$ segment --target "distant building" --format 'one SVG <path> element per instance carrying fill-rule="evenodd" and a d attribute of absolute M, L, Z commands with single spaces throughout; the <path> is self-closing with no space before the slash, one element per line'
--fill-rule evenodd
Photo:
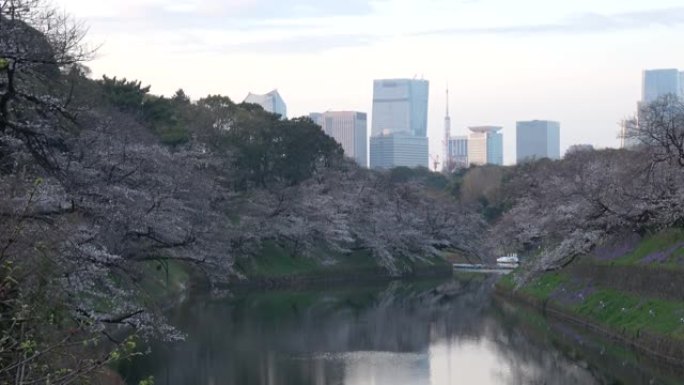
<path fill-rule="evenodd" d="M 534 120 L 532 121 L 519 121 L 516 125 L 516 155 L 517 163 L 538 159 L 546 158 L 553 159 L 560 159 L 560 122 L 541 120 Z"/>
<path fill-rule="evenodd" d="M 448 151 L 449 155 L 448 159 L 450 163 L 448 166 L 449 171 L 460 168 L 468 168 L 468 136 L 453 136 L 449 138 Z"/>
<path fill-rule="evenodd" d="M 372 137 L 390 133 L 404 132 L 414 136 L 426 137 L 427 131 L 428 100 L 429 84 L 428 80 L 404 79 L 374 80 L 372 119 Z"/>
<path fill-rule="evenodd" d="M 429 167 L 428 137 L 423 137 L 415 136 L 405 133 L 394 133 L 391 134 L 370 137 L 370 168 L 375 169 L 387 169 L 400 166 L 411 167 Z"/>
<path fill-rule="evenodd" d="M 264 110 L 272 113 L 280 115 L 282 119 L 287 119 L 287 109 L 286 105 L 284 101 L 277 90 L 274 90 L 270 92 L 262 95 L 258 94 L 254 94 L 250 92 L 244 100 L 245 103 L 249 103 L 256 104 L 260 105 Z"/>
<path fill-rule="evenodd" d="M 310 113 L 309 116 L 310 119 L 312 119 L 312 121 L 323 128 L 324 124 L 323 113 Z"/>
<path fill-rule="evenodd" d="M 627 148 L 627 149 L 636 147 L 639 143 L 638 139 L 632 136 L 638 126 L 638 121 L 641 117 L 641 109 L 643 104 L 640 101 L 638 104 L 637 120 L 622 120 L 620 127 L 620 148 Z"/>
<path fill-rule="evenodd" d="M 684 96 L 682 80 L 684 76 L 678 69 L 657 69 L 653 70 L 647 70 L 643 71 L 642 80 L 642 94 L 641 103 L 650 103 L 663 96 L 668 94 L 675 95 L 680 97 Z"/>
<path fill-rule="evenodd" d="M 477 126 L 469 128 L 471 132 L 468 138 L 467 147 L 468 165 L 483 165 L 487 164 L 498 165 L 503 165 L 503 136 L 499 131 L 503 128 L 498 126 Z"/>
<path fill-rule="evenodd" d="M 638 121 L 642 119 L 642 111 L 644 107 L 662 97 L 668 95 L 673 95 L 680 98 L 684 98 L 684 72 L 681 72 L 677 69 L 672 68 L 668 69 L 660 69 L 644 70 L 642 74 L 642 92 L 641 99 L 637 104 L 637 121 L 626 121 L 622 123 L 620 135 L 621 145 L 622 148 L 632 148 L 639 145 L 639 139 L 632 137 L 632 133 L 638 126 Z"/>
<path fill-rule="evenodd" d="M 503 135 L 498 132 L 490 132 L 487 136 L 487 164 L 496 165 L 503 165 Z"/>
<path fill-rule="evenodd" d="M 383 79 L 374 81 L 370 157 L 370 168 L 390 168 L 400 166 L 406 166 L 410 167 L 421 166 L 428 167 L 429 158 L 427 134 L 427 121 L 429 82 L 425 80 L 407 79 Z"/>
<path fill-rule="evenodd" d="M 320 125 L 325 133 L 335 139 L 342 147 L 346 156 L 353 158 L 357 163 L 363 167 L 368 167 L 367 156 L 367 114 L 362 112 L 348 111 L 328 111 L 324 113 L 313 113 L 309 115 L 314 122 Z"/>

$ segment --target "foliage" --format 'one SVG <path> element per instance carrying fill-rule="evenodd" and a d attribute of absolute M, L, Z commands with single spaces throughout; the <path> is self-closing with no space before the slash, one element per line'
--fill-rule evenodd
<path fill-rule="evenodd" d="M 183 99 L 169 99 L 162 97 L 148 96 L 144 101 L 141 107 L 145 121 L 150 125 L 152 129 L 159 137 L 162 143 L 173 146 L 175 146 L 186 143 L 190 140 L 190 134 L 182 115 L 182 110 L 178 107 L 178 103 L 182 104 Z"/>
<path fill-rule="evenodd" d="M 80 43 L 84 31 L 39 0 L 9 0 L 0 4 L 0 143 L 0 383 L 85 383 L 101 366 L 134 353 L 133 342 L 119 337 L 129 333 L 141 338 L 179 339 L 182 335 L 166 323 L 160 302 L 160 271 L 172 281 L 185 279 L 178 267 L 182 265 L 213 288 L 245 277 L 235 264 L 252 258 L 270 246 L 311 266 L 329 264 L 333 254 L 342 266 L 360 263 L 381 267 L 395 276 L 421 265 L 431 265 L 446 247 L 480 256 L 485 224 L 479 215 L 439 191 L 445 179 L 424 170 L 415 170 L 416 176 L 403 180 L 363 169 L 343 158 L 341 147 L 308 118 L 283 120 L 252 105 L 237 105 L 224 96 L 212 95 L 193 103 L 181 89 L 171 98 L 153 95 L 140 82 L 105 76 L 99 80 L 88 79 L 88 69 L 78 64 L 90 54 Z M 271 266 L 278 271 L 301 267 L 296 265 Z"/>
<path fill-rule="evenodd" d="M 117 79 L 117 77 L 110 78 L 103 74 L 102 79 L 98 81 L 106 101 L 116 108 L 126 112 L 134 113 L 138 113 L 142 110 L 143 102 L 150 89 L 150 85 L 142 87 L 140 81 L 129 81 L 125 78 L 121 79 Z"/>
<path fill-rule="evenodd" d="M 626 122 L 627 129 L 626 139 L 634 141 L 642 145 L 642 149 L 647 151 L 652 161 L 659 163 L 664 162 L 684 167 L 684 101 L 675 95 L 666 95 L 653 102 L 640 106 L 638 117 Z"/>
<path fill-rule="evenodd" d="M 85 33 L 81 26 L 51 7 L 44 0 L 9 0 L 0 3 L 0 56 L 4 62 L 0 69 L 0 135 L 7 135 L 20 140 L 42 166 L 55 169 L 52 151 L 63 146 L 56 134 L 55 126 L 62 130 L 72 127 L 73 108 L 69 104 L 71 97 L 69 84 L 59 72 L 86 60 L 92 53 L 80 43 Z"/>
<path fill-rule="evenodd" d="M 132 114 L 141 121 L 147 123 L 155 134 L 160 138 L 162 143 L 173 146 L 187 143 L 190 138 L 190 133 L 187 127 L 192 114 L 187 111 L 191 105 L 189 99 L 182 90 L 178 90 L 174 97 L 170 99 L 149 94 L 150 86 L 142 87 L 141 81 L 129 81 L 125 78 L 121 79 L 104 76 L 97 83 L 105 101 L 120 111 Z"/>
<path fill-rule="evenodd" d="M 68 252 L 60 237 L 70 234 L 68 221 L 54 221 L 36 209 L 45 202 L 46 194 L 53 186 L 38 180 L 29 190 L 27 201 L 10 217 L 5 206 L 2 211 L 6 226 L 0 229 L 0 383 L 42 383 L 63 384 L 84 381 L 91 377 L 99 368 L 117 358 L 129 357 L 137 353 L 132 339 L 118 341 L 114 339 L 102 340 L 99 333 L 106 333 L 103 324 L 129 320 L 128 316 L 120 314 L 118 319 L 102 314 L 112 308 L 124 309 L 118 304 L 109 304 L 106 298 L 98 295 L 108 292 L 112 287 L 103 288 L 101 292 L 92 290 L 92 284 L 106 284 L 99 275 L 108 257 L 102 253 L 89 255 L 63 255 L 59 252 Z M 82 285 L 78 290 L 74 284 Z"/>
<path fill-rule="evenodd" d="M 324 168 L 329 167 L 342 159 L 343 153 L 341 146 L 323 132 L 321 128 L 308 118 L 300 118 L 281 120 L 278 115 L 268 113 L 258 109 L 253 110 L 241 110 L 236 117 L 236 125 L 225 133 L 236 151 L 234 166 L 239 171 L 243 186 L 255 185 L 264 188 L 276 183 L 293 186 L 305 180 Z"/>
<path fill-rule="evenodd" d="M 212 118 L 210 124 L 212 128 L 220 132 L 229 130 L 233 125 L 234 117 L 236 113 L 236 105 L 230 98 L 219 95 L 209 95 L 197 101 L 197 106 L 205 110 L 210 113 Z"/>
<path fill-rule="evenodd" d="M 464 203 L 469 204 L 476 202 L 481 202 L 494 203 L 501 200 L 504 171 L 503 167 L 493 166 L 479 166 L 470 168 L 463 177 L 460 189 L 460 198 Z"/>
<path fill-rule="evenodd" d="M 561 161 L 538 161 L 516 166 L 506 180 L 504 203 L 509 208 L 491 230 L 491 242 L 495 245 L 506 245 L 500 253 L 513 251 L 534 257 L 528 259 L 523 279 L 527 279 L 542 271 L 561 269 L 574 261 L 576 257 L 588 254 L 591 250 L 614 237 L 631 233 L 644 235 L 684 224 L 684 175 L 676 164 L 665 162 L 653 162 L 648 154 L 652 151 L 648 146 L 631 150 L 580 151 L 568 155 Z"/>
<path fill-rule="evenodd" d="M 432 172 L 427 168 L 423 167 L 409 168 L 404 166 L 392 168 L 389 172 L 391 182 L 399 184 L 410 182 L 417 182 L 431 189 L 438 190 L 442 190 L 446 189 L 449 182 L 446 176 L 440 173 Z"/>

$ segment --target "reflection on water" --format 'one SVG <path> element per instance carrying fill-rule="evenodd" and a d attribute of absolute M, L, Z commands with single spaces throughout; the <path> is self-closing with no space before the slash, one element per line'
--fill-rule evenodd
<path fill-rule="evenodd" d="M 317 385 L 329 384 L 354 385 L 551 384 L 594 384 L 613 383 L 614 373 L 603 373 L 576 357 L 572 360 L 543 338 L 535 338 L 535 332 L 527 332 L 499 305 L 492 300 L 491 289 L 495 277 L 477 276 L 440 282 L 394 282 L 381 287 L 308 291 L 284 291 L 239 295 L 227 300 L 193 299 L 176 309 L 172 316 L 173 322 L 187 334 L 187 341 L 171 346 L 153 346 L 153 353 L 122 369 L 130 385 L 139 379 L 153 374 L 156 384 Z"/>

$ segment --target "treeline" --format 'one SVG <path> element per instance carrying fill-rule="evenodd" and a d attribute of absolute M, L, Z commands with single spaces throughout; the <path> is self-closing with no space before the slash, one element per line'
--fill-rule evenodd
<path fill-rule="evenodd" d="M 212 286 L 242 277 L 234 262 L 258 256 L 266 244 L 276 244 L 294 258 L 318 259 L 327 264 L 352 253 L 364 251 L 391 274 L 399 275 L 411 265 L 400 261 L 419 261 L 435 255 L 442 248 L 455 248 L 471 254 L 479 253 L 484 226 L 478 214 L 416 178 L 402 179 L 360 168 L 344 157 L 340 146 L 307 118 L 281 119 L 255 105 L 235 103 L 226 97 L 214 94 L 193 102 L 181 89 L 171 97 L 152 95 L 141 82 L 107 76 L 92 80 L 83 64 L 93 54 L 82 43 L 84 29 L 40 0 L 8 0 L 0 6 L 0 384 L 54 383 L 61 384 L 83 382 L 105 364 L 135 352 L 135 340 L 123 338 L 121 331 L 135 331 L 136 335 L 174 339 L 181 336 L 165 323 L 156 301 L 148 294 L 150 268 L 167 269 L 172 261 L 189 265 Z"/>
<path fill-rule="evenodd" d="M 462 204 L 475 204 L 475 208 L 488 220 L 490 227 L 486 243 L 495 256 L 516 252 L 524 258 L 522 273 L 517 276 L 526 279 L 541 272 L 562 269 L 600 245 L 637 234 L 641 237 L 668 229 L 684 227 L 684 102 L 673 94 L 642 107 L 638 117 L 625 122 L 627 129 L 625 140 L 629 145 L 627 149 L 594 150 L 590 148 L 579 148 L 569 153 L 561 160 L 543 159 L 510 167 L 477 167 L 452 176 L 448 183 Z"/>

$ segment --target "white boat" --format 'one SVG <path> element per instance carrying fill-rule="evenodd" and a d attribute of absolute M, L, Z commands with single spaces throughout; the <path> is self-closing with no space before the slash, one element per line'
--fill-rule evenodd
<path fill-rule="evenodd" d="M 513 268 L 517 267 L 519 263 L 519 259 L 517 255 L 518 254 L 512 254 L 497 258 L 497 265 L 502 267 Z"/>

